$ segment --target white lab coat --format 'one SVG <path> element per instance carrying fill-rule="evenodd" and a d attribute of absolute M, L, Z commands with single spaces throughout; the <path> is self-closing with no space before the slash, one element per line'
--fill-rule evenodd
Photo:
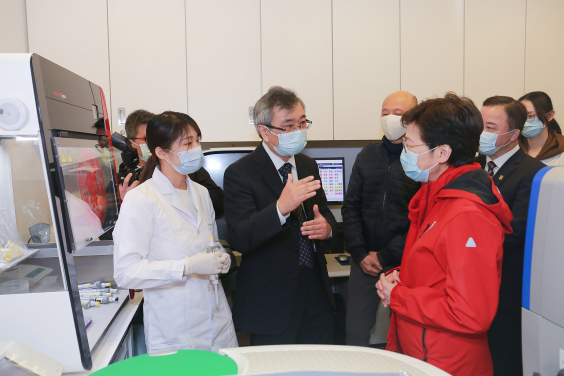
<path fill-rule="evenodd" d="M 189 210 L 167 177 L 157 167 L 152 177 L 126 195 L 113 233 L 114 245 L 114 278 L 120 288 L 144 289 L 144 323 L 147 349 L 149 353 L 178 349 L 197 349 L 217 352 L 220 348 L 238 347 L 230 309 L 220 282 L 219 289 L 219 308 L 216 307 L 214 287 L 207 276 L 197 275 L 183 276 L 185 258 L 204 251 L 208 245 L 210 235 L 217 239 L 214 209 L 207 189 L 187 178 L 188 189 L 198 213 L 198 219 L 192 218 Z"/>

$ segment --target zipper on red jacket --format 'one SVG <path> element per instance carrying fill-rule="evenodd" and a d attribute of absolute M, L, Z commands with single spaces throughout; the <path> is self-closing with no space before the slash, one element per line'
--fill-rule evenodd
<path fill-rule="evenodd" d="M 425 339 L 426 333 L 426 328 L 423 328 L 422 334 L 422 338 L 423 356 L 423 361 L 426 362 L 427 362 L 427 357 L 428 351 L 426 345 Z"/>
<path fill-rule="evenodd" d="M 428 183 L 427 188 L 428 188 L 427 191 L 425 207 L 424 214 L 425 217 L 423 218 L 426 218 L 429 201 L 429 199 L 431 188 L 431 183 Z"/>
<path fill-rule="evenodd" d="M 420 234 L 418 238 L 421 238 L 424 233 L 430 228 L 430 223 L 427 224 L 427 225 L 421 234 Z"/>

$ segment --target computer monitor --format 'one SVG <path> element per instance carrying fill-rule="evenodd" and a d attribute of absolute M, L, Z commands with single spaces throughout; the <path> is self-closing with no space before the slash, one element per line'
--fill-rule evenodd
<path fill-rule="evenodd" d="M 335 157 L 331 158 L 314 158 L 318 165 L 322 186 L 325 192 L 327 200 L 329 204 L 342 204 L 344 198 L 345 188 L 345 184 L 344 157 Z"/>

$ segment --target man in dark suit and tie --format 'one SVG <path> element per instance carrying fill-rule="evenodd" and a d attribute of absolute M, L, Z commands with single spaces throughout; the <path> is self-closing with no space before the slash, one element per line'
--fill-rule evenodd
<path fill-rule="evenodd" d="M 307 130 L 311 125 L 305 114 L 305 105 L 293 91 L 273 86 L 254 106 L 254 124 L 263 141 L 253 152 L 229 166 L 224 175 L 225 216 L 233 249 L 243 254 L 237 278 L 237 287 L 234 295 L 233 318 L 236 328 L 251 334 L 251 345 L 298 344 L 331 344 L 333 340 L 333 297 L 328 277 L 325 257 L 320 246 L 320 242 L 329 240 L 336 225 L 334 217 L 328 208 L 325 194 L 321 186 L 318 168 L 314 160 L 300 153 L 307 142 Z"/>
<path fill-rule="evenodd" d="M 488 333 L 489 346 L 494 367 L 494 375 L 522 375 L 521 320 L 521 300 L 525 235 L 532 181 L 536 173 L 546 165 L 528 155 L 518 146 L 518 138 L 527 119 L 527 109 L 519 102 L 510 97 L 494 96 L 485 100 L 481 112 L 484 123 L 484 129 L 480 141 L 480 156 L 476 159 L 492 178 L 512 212 L 513 218 L 511 225 L 514 233 L 505 236 L 498 311 Z"/>

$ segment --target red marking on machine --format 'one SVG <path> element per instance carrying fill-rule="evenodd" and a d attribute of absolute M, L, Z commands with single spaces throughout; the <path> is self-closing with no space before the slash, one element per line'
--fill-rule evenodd
<path fill-rule="evenodd" d="M 80 190 L 81 199 L 88 204 L 90 208 L 96 215 L 100 219 L 100 223 L 103 223 L 106 213 L 106 199 L 104 178 L 96 155 L 92 149 L 86 148 L 80 153 L 79 163 L 78 182 Z"/>

